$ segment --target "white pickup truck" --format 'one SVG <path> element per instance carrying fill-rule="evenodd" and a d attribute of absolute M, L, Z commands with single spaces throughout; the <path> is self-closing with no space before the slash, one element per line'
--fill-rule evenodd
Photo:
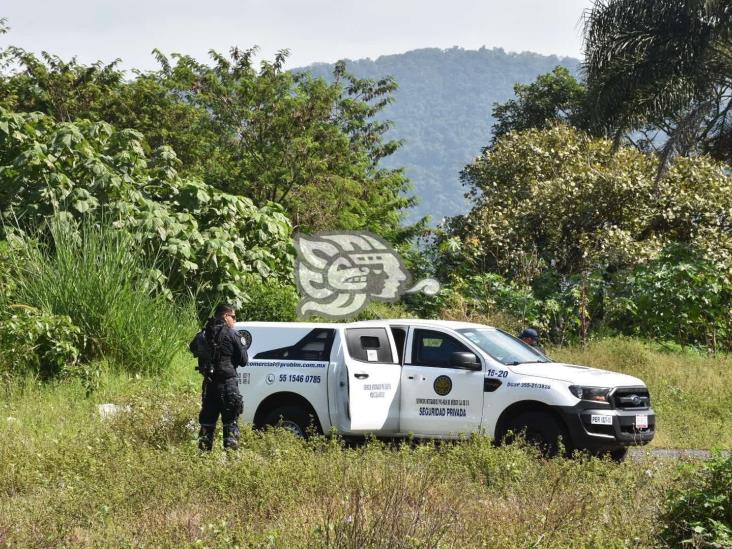
<path fill-rule="evenodd" d="M 238 322 L 236 328 L 248 344 L 249 364 L 239 371 L 239 384 L 245 402 L 244 419 L 257 427 L 280 424 L 302 437 L 309 427 L 323 433 L 333 430 L 343 435 L 408 436 L 436 438 L 456 438 L 479 431 L 500 440 L 512 432 L 524 431 L 527 440 L 543 445 L 550 452 L 557 452 L 559 438 L 567 448 L 607 452 L 622 459 L 629 445 L 647 444 L 655 434 L 655 420 L 648 389 L 640 379 L 623 374 L 587 367 L 553 362 L 543 354 L 501 330 L 484 325 L 452 321 L 404 319 L 343 323 L 339 324 Z"/>

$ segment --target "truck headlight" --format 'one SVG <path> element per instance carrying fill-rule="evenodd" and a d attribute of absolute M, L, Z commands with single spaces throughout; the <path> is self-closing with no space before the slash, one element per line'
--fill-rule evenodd
<path fill-rule="evenodd" d="M 579 399 L 602 403 L 608 403 L 609 399 L 608 395 L 611 389 L 606 387 L 588 387 L 572 385 L 568 388 L 572 394 Z"/>

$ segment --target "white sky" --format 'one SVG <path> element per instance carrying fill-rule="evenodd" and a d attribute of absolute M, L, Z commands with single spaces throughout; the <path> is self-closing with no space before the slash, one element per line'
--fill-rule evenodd
<path fill-rule="evenodd" d="M 157 65 L 149 52 L 155 47 L 166 53 L 180 52 L 205 60 L 209 49 L 225 51 L 234 44 L 244 49 L 258 44 L 264 57 L 269 58 L 279 49 L 289 48 L 291 53 L 287 66 L 291 68 L 317 62 L 331 62 L 343 58 L 358 59 L 428 47 L 477 49 L 482 46 L 576 57 L 581 57 L 581 18 L 583 10 L 593 4 L 591 0 L 297 0 L 85 0 L 1 0 L 0 17 L 7 17 L 11 32 L 0 38 L 0 46 L 11 44 L 36 52 L 45 50 L 65 58 L 76 55 L 81 62 L 110 61 L 121 56 L 125 68 L 153 69 Z"/>

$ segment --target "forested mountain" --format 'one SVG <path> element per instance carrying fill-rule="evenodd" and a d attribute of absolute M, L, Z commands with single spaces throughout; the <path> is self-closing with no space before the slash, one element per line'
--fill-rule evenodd
<path fill-rule="evenodd" d="M 393 121 L 394 125 L 388 136 L 404 140 L 404 146 L 383 162 L 388 167 L 405 166 L 419 202 L 409 216 L 410 221 L 429 214 L 434 225 L 443 217 L 467 211 L 468 207 L 463 197 L 464 191 L 459 181 L 459 172 L 490 142 L 491 113 L 494 102 L 502 102 L 512 97 L 514 83 L 530 83 L 540 74 L 550 72 L 556 65 L 563 65 L 576 73 L 579 63 L 577 59 L 527 53 L 508 53 L 501 49 L 467 50 L 456 47 L 447 50 L 428 48 L 371 59 L 347 61 L 347 70 L 361 78 L 376 78 L 392 75 L 400 87 L 395 93 L 395 102 L 384 109 L 382 116 Z M 333 65 L 316 64 L 305 68 L 315 75 L 332 79 Z"/>

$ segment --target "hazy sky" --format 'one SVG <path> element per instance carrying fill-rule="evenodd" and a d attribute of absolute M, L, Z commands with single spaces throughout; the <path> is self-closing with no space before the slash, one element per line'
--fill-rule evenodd
<path fill-rule="evenodd" d="M 331 62 L 341 58 L 363 58 L 427 47 L 476 49 L 483 46 L 577 57 L 581 55 L 581 17 L 583 10 L 592 4 L 590 0 L 281 0 L 1 0 L 0 17 L 7 17 L 11 32 L 0 39 L 0 45 L 13 44 L 36 52 L 45 50 L 66 58 L 76 54 L 81 61 L 123 59 L 125 68 L 151 69 L 157 66 L 149 52 L 156 47 L 165 52 L 187 53 L 204 60 L 210 48 L 224 51 L 234 44 L 243 48 L 259 45 L 263 56 L 269 58 L 279 49 L 290 48 L 289 67 L 302 66 L 316 61 Z"/>

